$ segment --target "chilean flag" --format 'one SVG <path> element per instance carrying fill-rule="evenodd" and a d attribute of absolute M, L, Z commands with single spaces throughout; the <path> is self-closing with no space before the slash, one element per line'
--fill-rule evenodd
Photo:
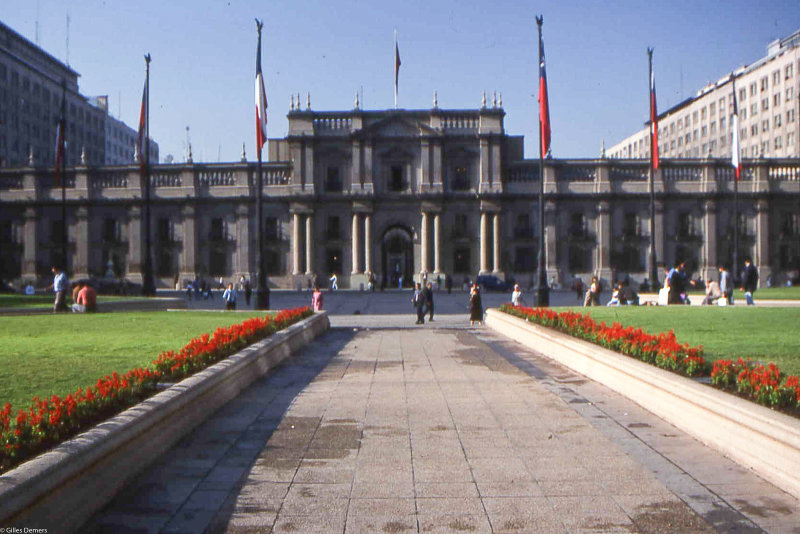
<path fill-rule="evenodd" d="M 540 31 L 539 50 L 539 93 L 538 97 L 539 105 L 541 155 L 546 158 L 550 149 L 551 137 L 551 133 L 549 111 L 549 103 L 548 98 L 544 47 Z"/>
<path fill-rule="evenodd" d="M 256 66 L 255 87 L 256 134 L 256 149 L 260 160 L 263 146 L 266 142 L 267 130 L 267 109 L 268 105 L 265 91 L 261 65 L 261 33 L 262 23 L 257 21 L 258 27 L 258 42 Z"/>
<path fill-rule="evenodd" d="M 650 117 L 651 139 L 651 155 L 652 167 L 655 171 L 659 166 L 658 121 L 656 99 L 656 94 L 654 77 L 654 73 L 651 60 L 650 67 Z"/>
<path fill-rule="evenodd" d="M 731 162 L 735 170 L 735 178 L 738 182 L 740 178 L 741 163 L 740 152 L 739 131 L 738 110 L 735 85 L 735 79 L 733 79 L 733 114 L 731 122 L 732 134 L 731 153 L 732 151 Z"/>
<path fill-rule="evenodd" d="M 138 133 L 138 142 L 139 162 L 141 167 L 143 167 L 148 163 L 146 160 L 146 154 L 150 154 L 144 150 L 148 141 L 147 137 L 148 103 L 148 95 L 149 77 L 147 77 L 145 82 L 140 110 L 139 126 Z"/>

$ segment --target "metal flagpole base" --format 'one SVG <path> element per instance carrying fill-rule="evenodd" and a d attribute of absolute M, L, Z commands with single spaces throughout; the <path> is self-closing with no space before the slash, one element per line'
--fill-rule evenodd
<path fill-rule="evenodd" d="M 549 307 L 549 295 L 550 289 L 546 286 L 536 288 L 535 293 L 535 305 L 538 307 Z"/>
<path fill-rule="evenodd" d="M 269 288 L 263 289 L 260 288 L 256 290 L 255 309 L 266 310 L 270 309 L 270 293 Z"/>

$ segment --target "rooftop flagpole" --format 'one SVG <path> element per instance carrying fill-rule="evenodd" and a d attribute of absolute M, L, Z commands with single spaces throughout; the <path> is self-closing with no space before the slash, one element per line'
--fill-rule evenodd
<path fill-rule="evenodd" d="M 261 67 L 261 32 L 263 28 L 263 22 L 256 19 L 258 37 L 255 84 L 256 138 L 257 167 L 256 180 L 256 230 L 258 251 L 257 252 L 257 284 L 255 308 L 263 310 L 269 309 L 270 303 L 270 292 L 267 279 L 264 246 L 263 207 L 262 149 L 267 140 L 267 101 Z"/>
<path fill-rule="evenodd" d="M 537 269 L 538 273 L 538 278 L 536 290 L 536 306 L 549 306 L 549 288 L 546 275 L 546 253 L 545 230 L 544 203 L 545 189 L 544 158 L 550 151 L 550 138 L 549 101 L 548 101 L 545 58 L 542 35 L 543 16 L 537 16 L 536 20 L 538 28 L 539 42 L 539 93 L 538 97 L 539 105 L 539 171 L 540 185 L 538 199 L 539 210 L 538 214 L 539 228 L 539 248 Z"/>
<path fill-rule="evenodd" d="M 399 70 L 401 63 L 397 38 L 397 31 L 395 28 L 394 32 L 395 50 L 395 73 L 394 96 L 394 108 L 397 109 L 398 107 L 398 100 Z"/>

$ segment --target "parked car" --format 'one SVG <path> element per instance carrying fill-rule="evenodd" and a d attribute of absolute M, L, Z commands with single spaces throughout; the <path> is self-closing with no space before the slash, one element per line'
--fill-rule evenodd
<path fill-rule="evenodd" d="M 476 280 L 477 283 L 483 291 L 496 291 L 505 292 L 510 291 L 513 287 L 513 283 L 509 281 L 505 281 L 494 275 L 479 275 Z"/>

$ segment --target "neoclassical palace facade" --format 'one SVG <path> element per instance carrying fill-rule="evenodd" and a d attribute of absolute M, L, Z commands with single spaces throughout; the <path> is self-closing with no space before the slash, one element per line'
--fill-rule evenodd
<path fill-rule="evenodd" d="M 523 159 L 523 138 L 505 134 L 503 108 L 495 106 L 472 110 L 408 110 L 323 112 L 291 109 L 287 137 L 269 141 L 269 163 L 263 164 L 265 253 L 270 286 L 282 288 L 305 286 L 315 275 L 321 280 L 336 272 L 342 287 L 361 287 L 370 271 L 391 287 L 402 277 L 406 283 L 423 272 L 451 275 L 457 284 L 480 273 L 492 273 L 530 284 L 537 265 L 539 161 Z M 733 259 L 733 224 L 739 224 L 740 256 L 751 255 L 760 269 L 762 282 L 769 276 L 777 283 L 797 274 L 800 255 L 800 159 L 748 159 L 739 186 L 739 219 L 733 217 L 733 173 L 728 159 L 665 159 L 656 174 L 656 247 L 659 266 L 684 259 L 695 277 L 707 278 Z M 545 161 L 545 232 L 547 277 L 567 284 L 574 276 L 597 274 L 608 281 L 629 276 L 640 282 L 648 273 L 649 213 L 648 164 L 640 160 L 599 159 Z M 151 182 L 153 263 L 159 287 L 171 287 L 176 279 L 255 277 L 257 238 L 255 216 L 256 163 L 244 161 L 230 164 L 179 164 L 153 166 Z M 141 281 L 143 240 L 142 182 L 138 166 L 69 167 L 66 182 L 68 253 L 66 267 L 72 278 L 111 275 Z M 7 281 L 40 280 L 48 275 L 51 263 L 61 263 L 61 190 L 54 187 L 52 168 L 39 167 L 0 169 L 0 277 Z"/>

